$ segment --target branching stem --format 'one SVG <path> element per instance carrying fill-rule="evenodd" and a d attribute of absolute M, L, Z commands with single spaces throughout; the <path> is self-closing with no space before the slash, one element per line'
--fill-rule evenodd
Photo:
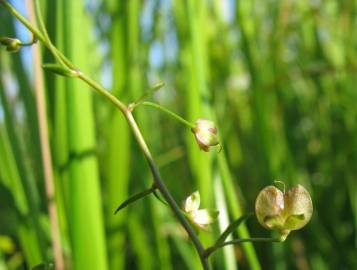
<path fill-rule="evenodd" d="M 240 244 L 246 242 L 282 242 L 282 240 L 277 238 L 268 238 L 258 237 L 256 238 L 250 238 L 236 239 L 219 244 L 206 249 L 204 253 L 204 257 L 209 257 L 212 253 L 218 249 L 228 245 Z"/>
<path fill-rule="evenodd" d="M 191 128 L 193 128 L 196 126 L 175 113 L 156 103 L 150 102 L 143 102 L 140 104 L 147 106 L 152 107 L 161 111 L 169 115 L 185 125 Z"/>
<path fill-rule="evenodd" d="M 55 58 L 60 59 L 60 62 L 69 68 L 78 72 L 78 78 L 84 82 L 115 105 L 123 114 L 132 130 L 137 141 L 148 163 L 149 167 L 154 179 L 155 184 L 181 224 L 184 228 L 192 241 L 198 253 L 204 270 L 208 270 L 211 269 L 207 258 L 204 254 L 205 250 L 202 244 L 189 223 L 182 213 L 181 210 L 164 183 L 161 177 L 158 169 L 154 161 L 147 145 L 130 109 L 124 103 L 119 100 L 97 82 L 93 80 L 77 69 L 75 68 L 74 64 L 63 55 L 51 42 L 44 34 L 35 27 L 26 19 L 12 6 L 7 1 L 0 0 L 0 3 L 13 15 L 26 26 L 28 30 L 54 54 Z M 192 127 L 192 124 L 184 120 L 188 126 Z"/>

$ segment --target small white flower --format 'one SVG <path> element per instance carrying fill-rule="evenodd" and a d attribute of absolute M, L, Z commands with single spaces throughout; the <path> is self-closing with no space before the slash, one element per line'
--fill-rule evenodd
<path fill-rule="evenodd" d="M 183 207 L 185 214 L 188 218 L 191 223 L 198 229 L 207 230 L 209 225 L 213 223 L 217 218 L 219 213 L 220 212 L 214 209 L 199 209 L 200 203 L 200 195 L 198 191 L 196 191 L 190 195 L 184 202 Z"/>
<path fill-rule="evenodd" d="M 200 148 L 201 149 L 206 152 L 210 151 L 210 147 L 214 146 L 219 145 L 219 143 L 217 135 L 217 129 L 215 126 L 214 122 L 206 119 L 198 119 L 195 124 L 195 127 L 191 129 L 194 134 L 196 141 Z"/>

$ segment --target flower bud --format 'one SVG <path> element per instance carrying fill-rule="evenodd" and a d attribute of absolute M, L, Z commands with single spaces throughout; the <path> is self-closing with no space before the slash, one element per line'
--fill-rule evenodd
<path fill-rule="evenodd" d="M 0 44 L 6 47 L 6 50 L 9 52 L 17 52 L 21 48 L 21 44 L 22 44 L 20 40 L 7 37 L 4 37 L 0 38 Z"/>
<path fill-rule="evenodd" d="M 258 221 L 264 227 L 268 229 L 276 229 L 280 234 L 283 242 L 291 231 L 297 230 L 305 226 L 311 218 L 313 210 L 312 201 L 309 193 L 302 185 L 298 185 L 285 192 L 283 192 L 274 186 L 267 186 L 257 196 L 255 204 L 255 210 Z"/>
<path fill-rule="evenodd" d="M 198 119 L 195 124 L 196 124 L 194 128 L 191 129 L 195 136 L 195 138 L 199 146 L 203 151 L 208 152 L 211 146 L 215 146 L 220 144 L 219 143 L 217 135 L 217 129 L 215 126 L 214 122 L 209 120 L 203 119 Z"/>
<path fill-rule="evenodd" d="M 200 195 L 198 191 L 197 191 L 193 193 L 188 197 L 187 197 L 183 205 L 183 209 L 185 214 L 189 220 L 192 225 L 197 229 L 208 230 L 208 226 L 214 222 L 217 218 L 219 213 L 220 212 L 214 209 L 199 209 L 200 203 Z"/>

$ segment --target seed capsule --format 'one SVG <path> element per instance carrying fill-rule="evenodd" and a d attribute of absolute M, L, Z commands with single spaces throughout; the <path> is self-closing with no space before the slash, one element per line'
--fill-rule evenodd
<path fill-rule="evenodd" d="M 311 218 L 313 210 L 312 200 L 308 191 L 302 185 L 298 185 L 285 192 L 285 193 L 274 186 L 267 186 L 257 196 L 255 204 L 255 210 L 258 221 L 264 227 L 268 229 L 277 230 L 280 234 L 283 241 L 292 230 L 297 230 L 305 226 Z"/>

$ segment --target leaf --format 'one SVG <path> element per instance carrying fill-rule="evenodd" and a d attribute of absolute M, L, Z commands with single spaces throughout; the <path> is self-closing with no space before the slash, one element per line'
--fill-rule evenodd
<path fill-rule="evenodd" d="M 223 243 L 229 235 L 231 233 L 237 228 L 245 221 L 250 217 L 254 215 L 254 213 L 249 213 L 242 216 L 231 223 L 225 230 L 218 239 L 215 244 L 215 246 L 219 245 Z"/>
<path fill-rule="evenodd" d="M 115 210 L 114 214 L 115 214 L 127 206 L 136 201 L 154 192 L 156 188 L 157 187 L 152 187 L 148 189 L 136 194 L 132 196 L 126 200 Z"/>
<path fill-rule="evenodd" d="M 30 269 L 32 270 L 53 270 L 54 268 L 54 267 L 53 263 L 40 263 L 42 264 L 35 265 L 35 266 Z"/>
<path fill-rule="evenodd" d="M 43 64 L 42 67 L 46 70 L 61 76 L 70 77 L 78 77 L 78 72 L 67 68 L 63 66 L 56 64 Z"/>
<path fill-rule="evenodd" d="M 135 107 L 143 102 L 148 96 L 153 94 L 153 93 L 157 91 L 165 85 L 165 83 L 160 81 L 161 82 L 158 82 L 152 86 L 138 99 L 134 102 L 133 101 L 133 106 Z"/>

